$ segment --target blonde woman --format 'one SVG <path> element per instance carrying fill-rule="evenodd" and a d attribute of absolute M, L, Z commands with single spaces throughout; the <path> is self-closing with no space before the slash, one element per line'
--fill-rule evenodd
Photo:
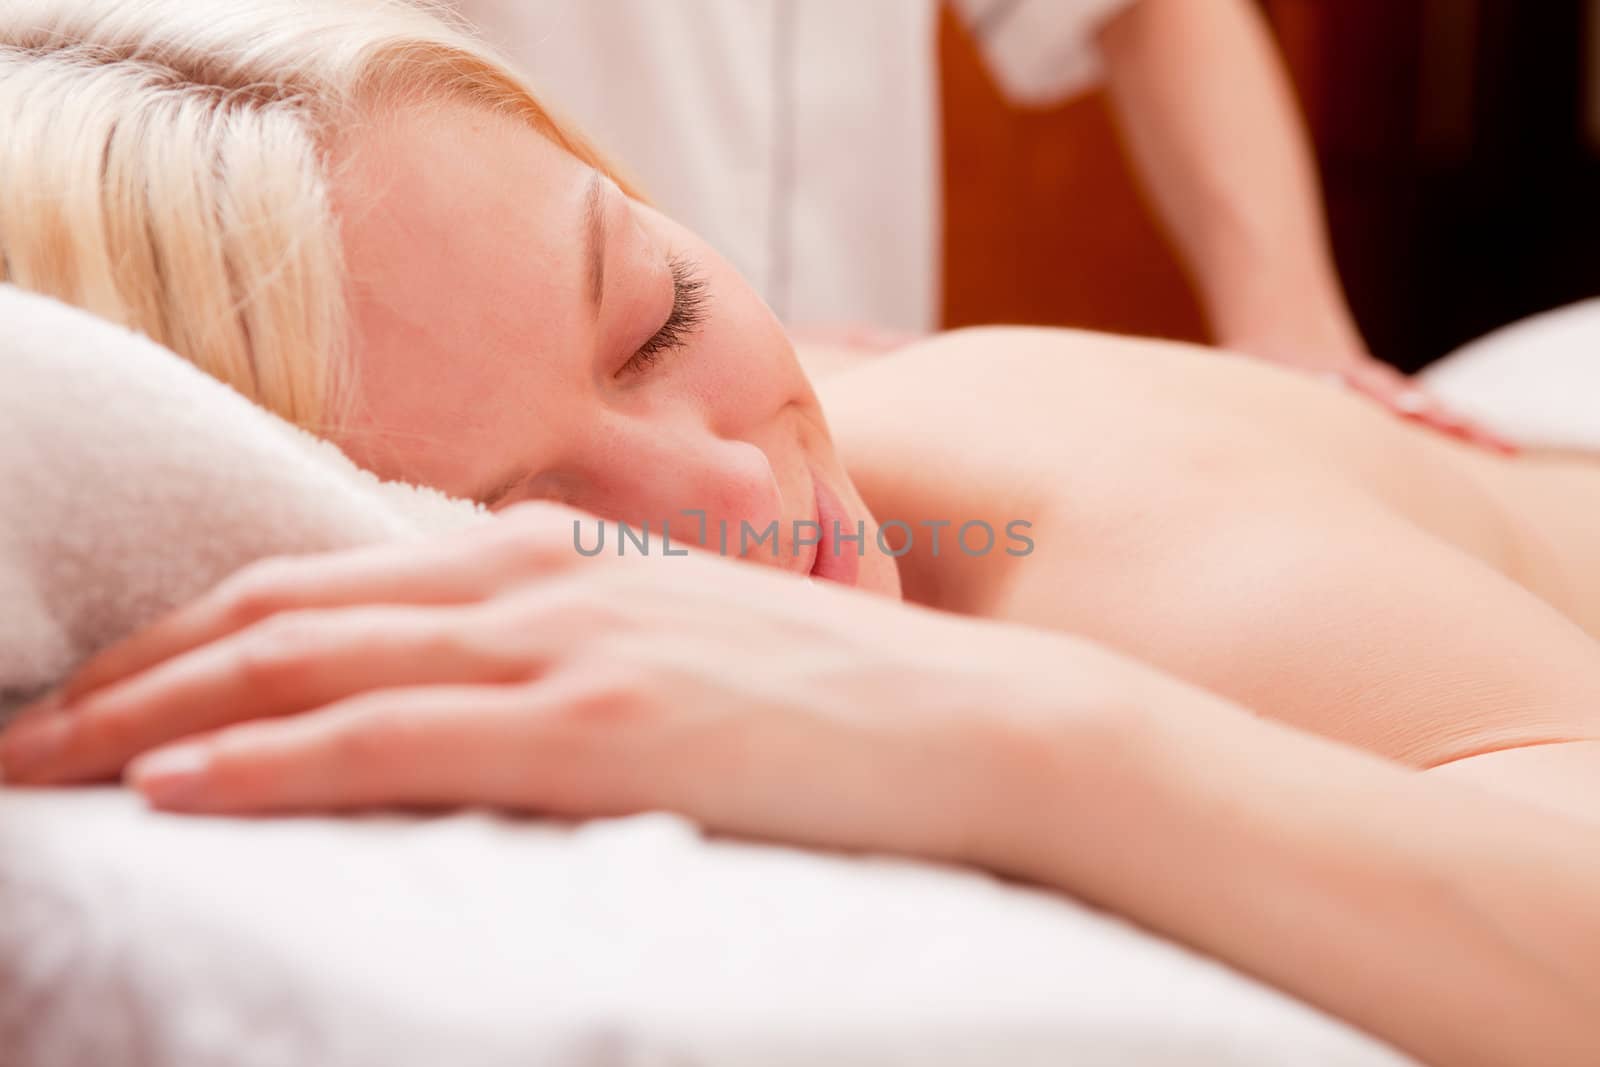
<path fill-rule="evenodd" d="M 1497 457 L 1423 432 L 1296 374 L 1178 346 L 1047 331 L 983 330 L 946 337 L 833 379 L 819 400 L 769 311 L 707 246 L 608 178 L 601 160 L 472 40 L 398 0 L 12 0 L 0 13 L 0 243 L 6 278 L 139 328 L 269 408 L 325 435 L 373 470 L 509 508 L 505 518 L 453 540 L 264 563 L 92 662 L 57 698 L 26 715 L 0 747 L 7 782 L 61 783 L 127 775 L 160 807 L 201 813 L 483 803 L 576 816 L 671 808 L 726 832 L 978 864 L 1084 897 L 1224 959 L 1434 1064 L 1578 1064 L 1600 1060 L 1600 871 L 1595 784 L 1600 766 L 1600 474 L 1587 466 Z M 582 552 L 602 518 L 698 538 L 687 558 Z M 741 563 L 717 558 L 728 526 L 778 532 Z M 953 540 L 967 527 L 1022 532 L 1031 548 Z"/>

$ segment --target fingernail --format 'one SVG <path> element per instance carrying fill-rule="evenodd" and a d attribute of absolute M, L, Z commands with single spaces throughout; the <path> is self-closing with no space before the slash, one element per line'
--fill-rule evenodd
<path fill-rule="evenodd" d="M 161 749 L 140 758 L 129 766 L 127 774 L 132 785 L 145 795 L 155 806 L 165 808 L 182 808 L 194 806 L 200 798 L 210 766 L 210 754 L 204 746 L 191 744 Z"/>
<path fill-rule="evenodd" d="M 15 725 L 0 740 L 0 771 L 6 780 L 17 781 L 51 760 L 65 748 L 70 736 L 72 723 L 69 718 L 61 716 L 45 716 L 38 721 Z"/>
<path fill-rule="evenodd" d="M 1417 390 L 1406 390 L 1399 393 L 1395 399 L 1395 405 L 1397 409 L 1407 414 L 1420 414 L 1428 410 L 1432 402 L 1428 394 Z"/>

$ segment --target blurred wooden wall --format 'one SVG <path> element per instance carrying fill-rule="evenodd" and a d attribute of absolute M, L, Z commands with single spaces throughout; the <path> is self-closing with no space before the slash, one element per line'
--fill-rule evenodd
<path fill-rule="evenodd" d="M 1258 0 L 1275 30 L 1317 148 L 1336 259 L 1359 323 L 1374 353 L 1409 371 L 1490 329 L 1552 306 L 1600 294 L 1600 105 L 1589 115 L 1586 102 L 1600 99 L 1600 0 Z M 995 322 L 1058 324 L 1189 339 L 1207 336 L 1196 300 L 1127 167 L 1104 97 L 1097 92 L 1048 110 L 1015 108 L 999 92 L 961 23 L 946 11 L 941 27 L 946 237 L 944 320 L 950 326 Z"/>
<path fill-rule="evenodd" d="M 1104 95 L 1096 91 L 1049 110 L 1012 106 L 995 84 L 965 26 L 945 8 L 940 30 L 945 191 L 945 250 L 943 320 L 946 327 L 998 322 L 1073 326 L 1184 339 L 1206 338 L 1202 315 L 1176 259 L 1144 203 L 1122 152 Z"/>

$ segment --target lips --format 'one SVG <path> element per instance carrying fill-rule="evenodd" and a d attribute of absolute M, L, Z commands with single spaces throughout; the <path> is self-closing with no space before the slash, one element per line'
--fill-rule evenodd
<path fill-rule="evenodd" d="M 855 585 L 859 576 L 861 546 L 853 541 L 847 545 L 838 545 L 836 536 L 838 532 L 854 532 L 855 528 L 845 507 L 823 479 L 814 475 L 813 479 L 817 501 L 817 523 L 822 528 L 810 573 L 812 577 L 836 582 L 849 586 Z"/>

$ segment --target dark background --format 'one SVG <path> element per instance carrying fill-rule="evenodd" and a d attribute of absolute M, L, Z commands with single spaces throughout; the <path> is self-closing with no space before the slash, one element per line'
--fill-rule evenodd
<path fill-rule="evenodd" d="M 1600 294 L 1600 118 L 1593 114 L 1595 7 L 1589 0 L 1259 0 L 1279 39 L 1317 147 L 1336 256 L 1358 320 L 1374 353 L 1409 371 L 1473 338 L 1538 311 Z M 1096 94 L 1047 110 L 1016 108 L 1002 98 L 956 19 L 946 17 L 942 33 L 946 193 L 945 325 L 1000 321 L 1050 323 L 1194 339 L 1207 337 L 1194 297 L 1130 176 L 1103 98 Z"/>

